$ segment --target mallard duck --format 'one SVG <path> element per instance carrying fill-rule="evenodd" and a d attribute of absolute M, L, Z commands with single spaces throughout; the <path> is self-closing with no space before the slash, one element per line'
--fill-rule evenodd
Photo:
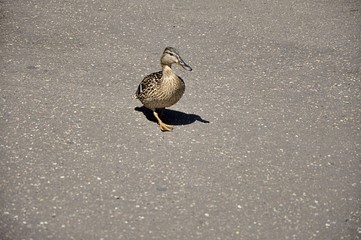
<path fill-rule="evenodd" d="M 160 62 L 162 67 L 162 71 L 157 72 L 147 75 L 141 82 L 138 87 L 134 97 L 140 100 L 145 107 L 153 111 L 153 114 L 157 120 L 161 130 L 164 131 L 171 131 L 173 127 L 164 123 L 160 118 L 157 112 L 157 110 L 163 111 L 166 107 L 170 107 L 179 101 L 183 94 L 185 90 L 185 84 L 181 77 L 178 76 L 171 68 L 172 64 L 176 64 L 180 66 L 185 70 L 192 71 L 192 68 L 183 61 L 178 52 L 175 48 L 171 47 L 166 47 L 161 57 Z"/>

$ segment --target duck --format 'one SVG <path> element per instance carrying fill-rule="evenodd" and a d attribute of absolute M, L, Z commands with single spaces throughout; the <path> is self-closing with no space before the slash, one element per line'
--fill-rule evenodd
<path fill-rule="evenodd" d="M 173 126 L 167 124 L 162 121 L 158 113 L 158 112 L 162 113 L 166 107 L 169 107 L 177 103 L 183 95 L 185 91 L 185 84 L 182 78 L 176 74 L 172 68 L 172 65 L 175 64 L 188 71 L 192 71 L 192 69 L 181 57 L 178 50 L 172 47 L 166 47 L 160 59 L 162 71 L 152 73 L 143 78 L 139 85 L 133 98 L 140 100 L 143 106 L 151 110 L 159 125 L 161 131 L 173 131 Z"/>

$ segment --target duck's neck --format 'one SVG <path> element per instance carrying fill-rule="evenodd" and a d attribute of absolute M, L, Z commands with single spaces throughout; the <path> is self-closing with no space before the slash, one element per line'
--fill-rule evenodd
<path fill-rule="evenodd" d="M 176 76 L 176 75 L 169 65 L 162 65 L 162 70 L 163 68 L 162 73 L 163 71 L 163 76 L 169 77 L 173 77 Z"/>

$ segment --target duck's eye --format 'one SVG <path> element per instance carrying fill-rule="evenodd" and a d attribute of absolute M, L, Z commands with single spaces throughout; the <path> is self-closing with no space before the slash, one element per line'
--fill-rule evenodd
<path fill-rule="evenodd" d="M 174 56 L 174 54 L 170 52 L 168 52 L 169 55 Z"/>

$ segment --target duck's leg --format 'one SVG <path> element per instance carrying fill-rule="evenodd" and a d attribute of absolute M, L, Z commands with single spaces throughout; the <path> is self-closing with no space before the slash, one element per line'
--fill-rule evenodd
<path fill-rule="evenodd" d="M 168 125 L 162 122 L 162 121 L 159 117 L 157 112 L 154 109 L 153 113 L 157 120 L 160 127 L 162 131 L 170 131 L 174 128 L 170 125 Z"/>

